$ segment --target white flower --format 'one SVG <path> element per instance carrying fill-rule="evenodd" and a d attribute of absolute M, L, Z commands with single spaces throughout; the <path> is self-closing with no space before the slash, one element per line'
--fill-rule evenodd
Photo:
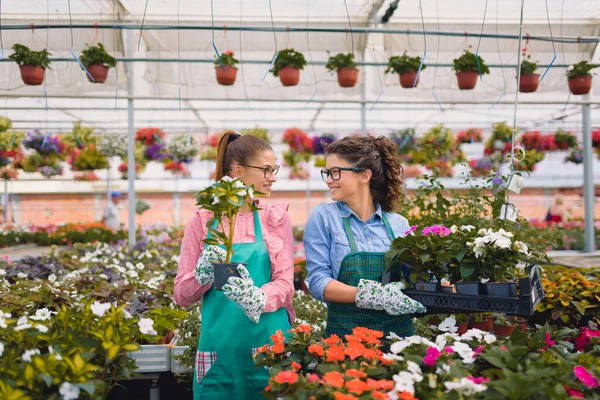
<path fill-rule="evenodd" d="M 79 387 L 76 386 L 68 382 L 63 382 L 59 389 L 59 393 L 62 395 L 64 400 L 71 400 L 78 399 L 79 397 L 80 391 Z"/>
<path fill-rule="evenodd" d="M 219 197 L 215 195 L 213 197 L 212 205 L 216 205 L 219 204 Z"/>
<path fill-rule="evenodd" d="M 233 180 L 234 179 L 229 176 L 226 175 L 221 178 L 221 181 L 228 182 L 232 182 Z"/>
<path fill-rule="evenodd" d="M 138 322 L 139 329 L 142 334 L 153 335 L 157 335 L 157 332 L 154 330 L 153 325 L 153 320 L 149 318 L 141 318 Z"/>
<path fill-rule="evenodd" d="M 0 343 L 0 358 L 3 354 L 4 350 L 4 345 L 1 341 Z"/>
<path fill-rule="evenodd" d="M 471 230 L 475 229 L 475 227 L 471 225 L 464 225 L 459 229 L 470 232 Z"/>
<path fill-rule="evenodd" d="M 449 332 L 454 333 L 457 331 L 456 320 L 454 316 L 453 315 L 446 318 L 442 321 L 438 327 L 439 330 L 445 332 Z"/>
<path fill-rule="evenodd" d="M 54 282 L 56 279 L 56 275 L 54 274 L 50 274 L 47 279 L 48 279 L 49 282 Z"/>
<path fill-rule="evenodd" d="M 473 356 L 475 354 L 471 347 L 465 343 L 459 342 L 455 342 L 451 347 L 463 360 L 464 363 L 471 363 L 474 361 Z"/>
<path fill-rule="evenodd" d="M 429 386 L 431 389 L 435 389 L 437 386 L 437 376 L 434 374 L 430 374 L 432 373 L 428 374 L 428 380 Z"/>
<path fill-rule="evenodd" d="M 502 236 L 497 239 L 496 238 L 495 245 L 498 246 L 500 248 L 509 249 L 511 246 L 511 241 L 509 238 Z"/>
<path fill-rule="evenodd" d="M 99 278 L 101 278 L 105 280 L 108 280 L 108 276 L 105 274 L 103 273 L 99 275 Z"/>
<path fill-rule="evenodd" d="M 383 356 L 386 360 L 393 361 L 403 361 L 404 359 L 403 357 L 395 354 L 388 353 Z"/>
<path fill-rule="evenodd" d="M 21 357 L 22 357 L 23 361 L 30 362 L 31 362 L 31 357 L 34 355 L 40 355 L 40 350 L 38 349 L 30 349 L 32 350 L 27 350 L 23 353 Z"/>
<path fill-rule="evenodd" d="M 26 316 L 21 316 L 17 321 L 17 325 L 24 325 L 28 323 L 28 317 Z"/>
<path fill-rule="evenodd" d="M 475 394 L 486 390 L 486 386 L 481 384 L 477 384 L 467 378 L 461 378 L 460 382 L 445 382 L 444 384 L 448 392 L 455 390 L 467 396 L 470 396 Z"/>
<path fill-rule="evenodd" d="M 52 346 L 48 346 L 48 350 L 50 354 L 54 354 L 56 360 L 61 361 L 63 359 L 61 355 L 59 353 L 55 352 L 53 347 Z"/>
<path fill-rule="evenodd" d="M 483 339 L 487 344 L 491 344 L 495 342 L 497 337 L 492 334 L 488 334 L 484 336 Z"/>
<path fill-rule="evenodd" d="M 458 231 L 458 227 L 456 225 L 452 225 L 450 228 L 451 233 L 456 233 Z"/>
<path fill-rule="evenodd" d="M 517 251 L 527 255 L 528 254 L 529 254 L 528 250 L 528 246 L 524 243 L 520 241 L 515 241 L 514 243 L 514 247 Z"/>
<path fill-rule="evenodd" d="M 126 272 L 126 275 L 132 278 L 137 278 L 139 276 L 137 272 L 134 270 L 130 270 Z"/>
<path fill-rule="evenodd" d="M 127 311 L 128 310 L 123 309 L 123 313 L 126 319 L 130 319 L 134 317 Z"/>
<path fill-rule="evenodd" d="M 38 325 L 35 326 L 35 327 L 39 332 L 44 333 L 48 332 L 48 328 L 46 326 L 38 324 Z"/>
<path fill-rule="evenodd" d="M 6 275 L 6 271 L 4 269 L 0 269 L 0 276 L 4 276 Z"/>
<path fill-rule="evenodd" d="M 19 272 L 17 275 L 18 278 L 23 279 L 27 278 L 28 276 L 28 274 Z"/>
<path fill-rule="evenodd" d="M 470 341 L 471 340 L 476 339 L 480 342 L 483 338 L 487 333 L 487 332 L 475 328 L 471 328 L 473 329 L 470 329 L 461 336 L 461 339 L 464 340 Z"/>
<path fill-rule="evenodd" d="M 43 321 L 51 319 L 52 315 L 53 312 L 49 311 L 48 308 L 37 309 L 35 315 L 30 317 L 30 319 L 39 321 Z"/>
<path fill-rule="evenodd" d="M 405 391 L 414 394 L 415 389 L 414 384 L 413 375 L 409 372 L 405 371 L 401 371 L 396 375 L 393 376 L 393 379 L 396 384 L 394 390 L 398 392 L 403 392 Z"/>
<path fill-rule="evenodd" d="M 106 312 L 106 311 L 110 309 L 111 305 L 110 303 L 101 303 L 97 301 L 93 301 L 95 302 L 91 305 L 91 310 L 93 314 L 97 315 L 99 317 L 103 317 Z"/>
<path fill-rule="evenodd" d="M 407 370 L 413 374 L 414 375 L 421 375 L 423 374 L 421 369 L 419 365 L 414 362 L 410 361 L 407 361 Z"/>
<path fill-rule="evenodd" d="M 245 188 L 245 186 L 243 182 L 239 180 L 236 180 L 233 185 L 233 188 Z"/>
<path fill-rule="evenodd" d="M 248 195 L 250 199 L 254 199 L 254 189 L 250 187 L 248 189 Z"/>
<path fill-rule="evenodd" d="M 246 196 L 246 192 L 247 193 L 245 189 L 243 190 L 241 190 L 236 193 L 238 196 L 242 196 L 242 197 Z"/>

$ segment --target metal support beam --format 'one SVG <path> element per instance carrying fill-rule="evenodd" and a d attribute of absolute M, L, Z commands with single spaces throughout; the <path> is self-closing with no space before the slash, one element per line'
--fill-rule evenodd
<path fill-rule="evenodd" d="M 189 101 L 185 101 L 185 102 L 189 108 L 189 110 L 191 110 L 196 117 L 201 123 L 204 127 L 205 129 L 205 133 L 209 133 L 210 128 L 209 127 L 205 120 L 203 119 L 197 110 L 193 108 Z"/>
<path fill-rule="evenodd" d="M 127 173 L 128 181 L 128 236 L 129 248 L 133 249 L 136 243 L 135 204 L 136 200 L 135 191 L 135 180 L 136 174 L 135 151 L 134 104 L 133 66 L 127 62 L 125 65 L 127 85 L 128 99 L 128 169 Z M 122 32 L 125 37 L 124 47 L 127 53 L 131 54 L 133 51 L 133 32 L 129 31 Z"/>
<path fill-rule="evenodd" d="M 583 189 L 584 199 L 584 214 L 585 236 L 584 252 L 589 253 L 594 251 L 595 238 L 594 225 L 594 187 L 593 164 L 593 153 L 591 131 L 591 119 L 590 106 L 589 105 L 582 105 L 583 141 L 584 185 Z M 589 94 L 584 96 L 589 99 Z"/>
<path fill-rule="evenodd" d="M 324 105 L 321 105 L 316 111 L 316 112 L 310 122 L 309 127 L 310 130 L 314 130 L 314 125 L 318 117 L 324 108 Z"/>

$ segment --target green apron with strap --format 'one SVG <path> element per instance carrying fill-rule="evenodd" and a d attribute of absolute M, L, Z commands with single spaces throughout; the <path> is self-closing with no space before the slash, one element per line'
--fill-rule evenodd
<path fill-rule="evenodd" d="M 262 314 L 258 323 L 252 322 L 234 302 L 226 298 L 222 291 L 216 291 L 212 286 L 204 296 L 201 316 L 202 326 L 195 364 L 193 382 L 194 399 L 262 399 L 261 393 L 268 384 L 269 374 L 267 368 L 256 368 L 253 357 L 259 347 L 270 343 L 270 336 L 280 329 L 285 333 L 291 328 L 286 309 L 282 307 L 275 311 Z M 234 243 L 231 263 L 245 263 L 255 286 L 260 287 L 271 281 L 271 262 L 263 238 L 257 211 L 254 211 L 254 220 L 255 242 L 249 243 Z"/>
<path fill-rule="evenodd" d="M 353 329 L 358 326 L 376 330 L 383 331 L 386 336 L 392 331 L 401 337 L 414 336 L 414 326 L 410 315 L 401 315 L 397 316 L 389 315 L 384 311 L 360 309 L 353 303 L 341 303 L 329 302 L 328 307 L 328 313 L 326 331 L 327 335 L 336 334 L 342 338 L 347 334 L 351 334 Z M 343 258 L 337 280 L 347 285 L 357 287 L 361 278 L 380 282 L 385 269 L 385 252 L 369 252 L 359 251 L 351 228 L 350 217 L 342 218 L 346 235 L 350 246 L 350 253 Z M 387 218 L 382 213 L 382 220 L 387 230 L 389 239 L 393 241 L 395 236 Z"/>

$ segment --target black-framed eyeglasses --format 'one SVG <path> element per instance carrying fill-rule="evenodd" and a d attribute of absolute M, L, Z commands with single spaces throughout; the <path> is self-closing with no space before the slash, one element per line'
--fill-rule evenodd
<path fill-rule="evenodd" d="M 270 166 L 261 166 L 263 167 L 240 164 L 239 165 L 244 167 L 258 169 L 262 170 L 265 178 L 269 178 L 274 175 L 277 175 L 280 169 L 280 165 Z"/>
<path fill-rule="evenodd" d="M 353 167 L 332 167 L 334 168 L 326 169 L 322 169 L 321 172 L 321 176 L 324 182 L 325 181 L 326 181 L 329 176 L 332 180 L 335 181 L 339 180 L 341 177 L 341 172 L 344 171 L 360 172 L 365 171 L 365 168 Z"/>

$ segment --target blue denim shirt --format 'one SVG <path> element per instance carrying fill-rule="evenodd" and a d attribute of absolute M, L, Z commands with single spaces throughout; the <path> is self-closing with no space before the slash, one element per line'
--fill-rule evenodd
<path fill-rule="evenodd" d="M 352 231 L 359 251 L 376 252 L 385 252 L 389 249 L 391 242 L 382 218 L 383 213 L 388 220 L 396 238 L 404 236 L 409 227 L 407 219 L 397 213 L 382 211 L 380 205 L 376 204 L 376 211 L 366 222 L 361 220 L 343 201 L 318 205 L 310 214 L 304 230 L 304 245 L 306 257 L 307 283 L 312 294 L 317 300 L 325 301 L 323 296 L 325 288 L 331 280 L 337 280 L 342 260 L 350 251 L 349 243 L 345 233 L 342 218 L 350 217 Z"/>

